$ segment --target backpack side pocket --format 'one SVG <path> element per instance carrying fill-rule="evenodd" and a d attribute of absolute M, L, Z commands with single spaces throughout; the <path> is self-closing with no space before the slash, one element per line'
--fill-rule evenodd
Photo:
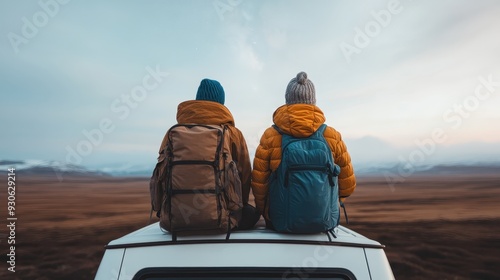
<path fill-rule="evenodd" d="M 230 161 L 230 162 L 226 164 L 224 174 L 225 172 L 225 179 L 224 177 L 225 183 L 224 190 L 228 211 L 235 212 L 239 211 L 243 208 L 242 195 L 242 187 L 241 182 L 236 164 L 234 161 Z"/>
<path fill-rule="evenodd" d="M 151 203 L 153 211 L 157 212 L 161 210 L 161 207 L 164 200 L 165 193 L 164 189 L 167 169 L 166 164 L 166 158 L 164 154 L 165 153 L 161 153 L 158 159 L 158 161 L 153 171 L 152 175 L 150 179 L 150 189 Z"/>

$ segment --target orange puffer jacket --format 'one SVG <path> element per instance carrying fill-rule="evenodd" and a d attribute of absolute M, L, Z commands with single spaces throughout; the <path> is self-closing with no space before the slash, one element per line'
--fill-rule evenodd
<path fill-rule="evenodd" d="M 271 173 L 277 169 L 281 161 L 281 144 L 282 138 L 278 131 L 271 126 L 264 133 L 261 139 L 255 155 L 252 174 L 252 190 L 255 197 L 256 206 L 260 213 L 269 221 L 268 213 L 264 213 L 264 207 L 268 192 L 268 180 Z M 297 137 L 307 137 L 313 134 L 326 120 L 322 111 L 316 105 L 302 104 L 294 104 L 292 105 L 284 105 L 278 108 L 274 113 L 273 118 L 274 124 L 278 126 L 284 133 Z M 324 133 L 324 136 L 332 152 L 333 156 L 334 162 L 342 168 L 338 178 L 339 186 L 339 195 L 342 200 L 351 195 L 356 187 L 356 181 L 350 156 L 342 139 L 341 134 L 331 127 L 327 127 Z"/>
<path fill-rule="evenodd" d="M 236 161 L 242 185 L 242 198 L 244 204 L 248 204 L 250 188 L 251 168 L 247 145 L 242 133 L 239 129 L 235 127 L 234 119 L 228 108 L 221 104 L 216 102 L 197 100 L 191 100 L 179 104 L 177 114 L 177 123 L 188 123 L 212 125 L 220 125 L 224 124 L 228 126 L 230 134 L 231 144 L 232 149 L 231 151 L 233 160 Z M 166 134 L 160 146 L 159 153 L 166 147 L 168 139 Z"/>

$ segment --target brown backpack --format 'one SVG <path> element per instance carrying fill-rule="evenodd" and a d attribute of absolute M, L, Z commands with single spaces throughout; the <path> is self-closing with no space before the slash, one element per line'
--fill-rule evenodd
<path fill-rule="evenodd" d="M 173 239 L 178 234 L 194 234 L 229 233 L 231 229 L 237 226 L 241 217 L 242 201 L 242 188 L 236 164 L 232 159 L 231 150 L 230 134 L 226 126 L 190 124 L 177 124 L 170 128 L 165 137 L 168 137 L 167 145 L 160 154 L 150 182 L 150 188 L 152 203 L 152 210 L 157 211 L 160 218 L 160 226 L 173 234 Z"/>

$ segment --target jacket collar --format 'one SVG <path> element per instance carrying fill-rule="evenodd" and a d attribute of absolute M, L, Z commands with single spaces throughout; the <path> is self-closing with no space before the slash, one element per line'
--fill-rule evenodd
<path fill-rule="evenodd" d="M 226 124 L 234 126 L 235 125 L 233 116 L 227 107 L 217 102 L 198 100 L 191 100 L 183 102 L 178 105 L 177 116 L 177 122 L 180 123 L 212 124 Z"/>
<path fill-rule="evenodd" d="M 315 105 L 307 104 L 295 104 L 291 105 L 283 105 L 276 110 L 273 115 L 273 122 L 284 132 L 295 137 L 307 137 L 311 135 L 324 123 L 326 119 L 321 109 Z"/>

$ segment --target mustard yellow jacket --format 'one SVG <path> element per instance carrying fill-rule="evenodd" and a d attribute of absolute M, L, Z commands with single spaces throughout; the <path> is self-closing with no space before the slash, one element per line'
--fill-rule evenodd
<path fill-rule="evenodd" d="M 252 190 L 255 197 L 256 206 L 260 213 L 269 221 L 268 213 L 264 213 L 264 207 L 268 192 L 268 180 L 271 173 L 277 169 L 281 161 L 281 144 L 282 138 L 278 131 L 271 126 L 264 132 L 256 151 L 253 165 L 252 178 Z M 274 124 L 278 126 L 284 133 L 297 137 L 307 137 L 313 134 L 326 120 L 324 115 L 320 108 L 314 105 L 304 104 L 295 104 L 291 105 L 284 105 L 280 107 L 274 112 L 273 117 Z M 351 195 L 356 187 L 356 180 L 350 156 L 342 139 L 341 134 L 331 127 L 327 127 L 324 133 L 324 136 L 332 152 L 333 156 L 334 162 L 342 168 L 338 178 L 339 186 L 339 195 L 342 200 Z"/>
<path fill-rule="evenodd" d="M 227 125 L 230 133 L 232 159 L 236 162 L 242 185 L 242 199 L 244 204 L 248 204 L 250 188 L 251 170 L 250 157 L 249 157 L 247 145 L 243 135 L 239 129 L 235 127 L 234 119 L 228 108 L 221 104 L 216 102 L 197 100 L 193 100 L 189 101 L 185 101 L 178 105 L 177 118 L 177 123 L 190 123 L 212 125 Z M 159 154 L 165 148 L 168 142 L 168 137 L 166 134 L 159 148 Z"/>

